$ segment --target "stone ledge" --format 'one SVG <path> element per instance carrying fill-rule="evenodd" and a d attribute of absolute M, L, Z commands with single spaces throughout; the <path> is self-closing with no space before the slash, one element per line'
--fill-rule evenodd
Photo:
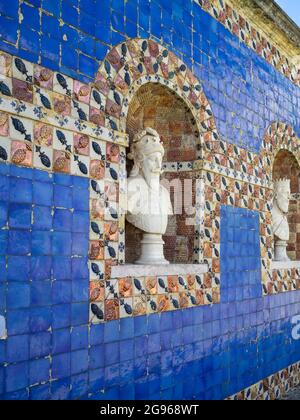
<path fill-rule="evenodd" d="M 157 276 L 182 275 L 199 275 L 207 273 L 209 269 L 207 264 L 171 264 L 169 265 L 162 265 L 158 266 L 150 265 L 125 265 L 113 266 L 111 273 L 111 278 L 136 277 Z"/>
<path fill-rule="evenodd" d="M 293 269 L 300 269 L 300 261 L 273 261 L 271 264 L 271 269 L 274 270 Z"/>

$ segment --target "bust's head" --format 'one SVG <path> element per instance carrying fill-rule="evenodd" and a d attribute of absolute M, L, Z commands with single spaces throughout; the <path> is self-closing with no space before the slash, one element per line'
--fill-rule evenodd
<path fill-rule="evenodd" d="M 274 182 L 274 199 L 278 207 L 282 213 L 287 214 L 289 209 L 289 202 L 291 197 L 290 180 L 286 179 L 280 179 Z"/>
<path fill-rule="evenodd" d="M 134 138 L 130 154 L 127 156 L 134 161 L 134 166 L 131 172 L 130 176 L 135 177 L 140 174 L 143 175 L 146 181 L 149 185 L 159 179 L 162 172 L 162 162 L 164 154 L 164 149 L 158 133 L 153 129 L 148 128 L 138 133 Z"/>

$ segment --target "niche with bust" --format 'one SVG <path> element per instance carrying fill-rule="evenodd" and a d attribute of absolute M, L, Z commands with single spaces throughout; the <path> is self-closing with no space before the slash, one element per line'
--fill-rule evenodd
<path fill-rule="evenodd" d="M 300 167 L 294 155 L 290 152 L 282 149 L 277 155 L 274 162 L 273 169 L 274 197 L 272 215 L 272 223 L 274 238 L 274 260 L 279 262 L 296 261 L 300 261 L 300 212 L 299 189 L 299 185 Z"/>
<path fill-rule="evenodd" d="M 153 219 L 153 225 L 164 224 L 158 233 L 162 236 L 164 256 L 164 262 L 175 264 L 192 264 L 196 262 L 194 253 L 195 245 L 195 227 L 193 223 L 187 223 L 187 220 L 193 217 L 184 203 L 190 200 L 190 208 L 195 207 L 197 173 L 191 170 L 192 162 L 196 160 L 199 140 L 199 132 L 192 114 L 183 100 L 175 93 L 165 86 L 154 83 L 147 83 L 139 88 L 129 105 L 127 117 L 127 130 L 131 144 L 127 154 L 127 173 L 130 184 L 145 171 L 141 168 L 141 162 L 136 164 L 133 158 L 133 151 L 145 129 L 153 130 L 153 136 L 159 139 L 160 145 L 151 158 L 153 165 L 157 165 L 157 174 L 153 173 L 154 179 L 161 173 L 160 184 L 156 183 L 156 188 L 160 188 L 158 196 L 164 200 L 168 215 L 164 214 L 164 222 Z M 142 253 L 150 240 L 149 236 L 145 237 L 145 231 L 140 224 L 132 223 L 132 214 L 126 220 L 125 238 L 126 248 L 125 260 L 127 265 L 143 260 Z M 146 176 L 144 180 L 144 195 L 149 187 Z M 165 194 L 162 185 L 168 186 L 169 195 Z M 183 188 L 186 182 L 190 182 L 190 188 Z M 142 164 L 149 166 L 150 158 Z M 171 205 L 166 204 L 169 196 L 171 199 Z M 150 200 L 153 204 L 157 204 L 157 199 Z M 163 171 L 159 167 L 162 163 Z M 158 139 L 154 142 L 158 145 Z M 185 199 L 185 193 L 189 200 Z M 151 135 L 151 130 L 147 135 Z"/>

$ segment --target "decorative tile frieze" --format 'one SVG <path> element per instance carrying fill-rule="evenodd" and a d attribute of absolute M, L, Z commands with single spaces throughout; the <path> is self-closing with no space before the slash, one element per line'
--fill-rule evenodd
<path fill-rule="evenodd" d="M 227 400 L 273 400 L 280 400 L 284 398 L 290 390 L 300 385 L 300 363 L 298 362 L 268 377 L 228 398 Z"/>

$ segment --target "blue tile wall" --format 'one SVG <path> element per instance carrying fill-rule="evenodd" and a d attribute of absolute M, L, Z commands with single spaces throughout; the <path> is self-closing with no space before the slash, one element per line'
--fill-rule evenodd
<path fill-rule="evenodd" d="M 8 201 L 7 215 L 1 226 L 1 260 L 6 259 L 1 271 L 0 288 L 0 313 L 6 316 L 9 339 L 0 342 L 0 399 L 222 399 L 300 360 L 300 341 L 293 341 L 291 335 L 291 317 L 299 313 L 299 291 L 262 298 L 261 290 L 260 251 L 259 240 L 259 215 L 255 212 L 224 206 L 221 211 L 221 304 L 114 321 L 98 325 L 88 325 L 88 280 L 87 263 L 88 245 L 83 236 L 89 234 L 84 215 L 79 217 L 83 238 L 82 254 L 72 254 L 72 247 L 66 246 L 65 256 L 60 254 L 66 240 L 73 242 L 77 224 L 69 214 L 76 215 L 76 204 L 71 198 L 61 203 L 62 195 L 53 193 L 57 189 L 66 188 L 66 182 L 70 183 L 68 188 L 82 197 L 89 186 L 86 181 L 74 177 L 50 176 L 38 170 L 25 169 L 19 172 L 15 166 L 0 164 L 0 192 L 12 183 L 26 185 L 26 191 L 17 202 L 13 194 Z M 53 192 L 47 196 L 48 205 L 36 207 L 45 209 L 47 222 L 42 227 L 35 227 L 35 200 L 43 196 L 42 184 Z M 31 224 L 18 222 L 16 203 L 22 213 L 31 207 Z M 78 211 L 84 213 L 88 207 L 88 195 Z M 36 189 L 36 184 L 40 184 L 35 198 L 27 192 Z"/>
<path fill-rule="evenodd" d="M 274 121 L 286 122 L 293 126 L 296 132 L 300 135 L 300 99 L 299 88 L 293 85 L 285 77 L 243 44 L 220 24 L 204 11 L 192 0 L 157 1 L 153 0 L 122 0 L 118 1 L 100 0 L 43 0 L 24 3 L 20 0 L 20 6 L 24 19 L 19 24 L 18 13 L 19 2 L 14 0 L 8 4 L 6 0 L 0 0 L 0 49 L 34 62 L 40 61 L 42 65 L 62 72 L 85 82 L 91 82 L 99 65 L 111 47 L 130 37 L 151 37 L 164 45 L 185 61 L 202 83 L 206 94 L 211 103 L 219 130 L 224 139 L 255 152 L 259 150 L 266 129 Z M 20 31 L 20 39 L 17 45 L 18 31 Z"/>

